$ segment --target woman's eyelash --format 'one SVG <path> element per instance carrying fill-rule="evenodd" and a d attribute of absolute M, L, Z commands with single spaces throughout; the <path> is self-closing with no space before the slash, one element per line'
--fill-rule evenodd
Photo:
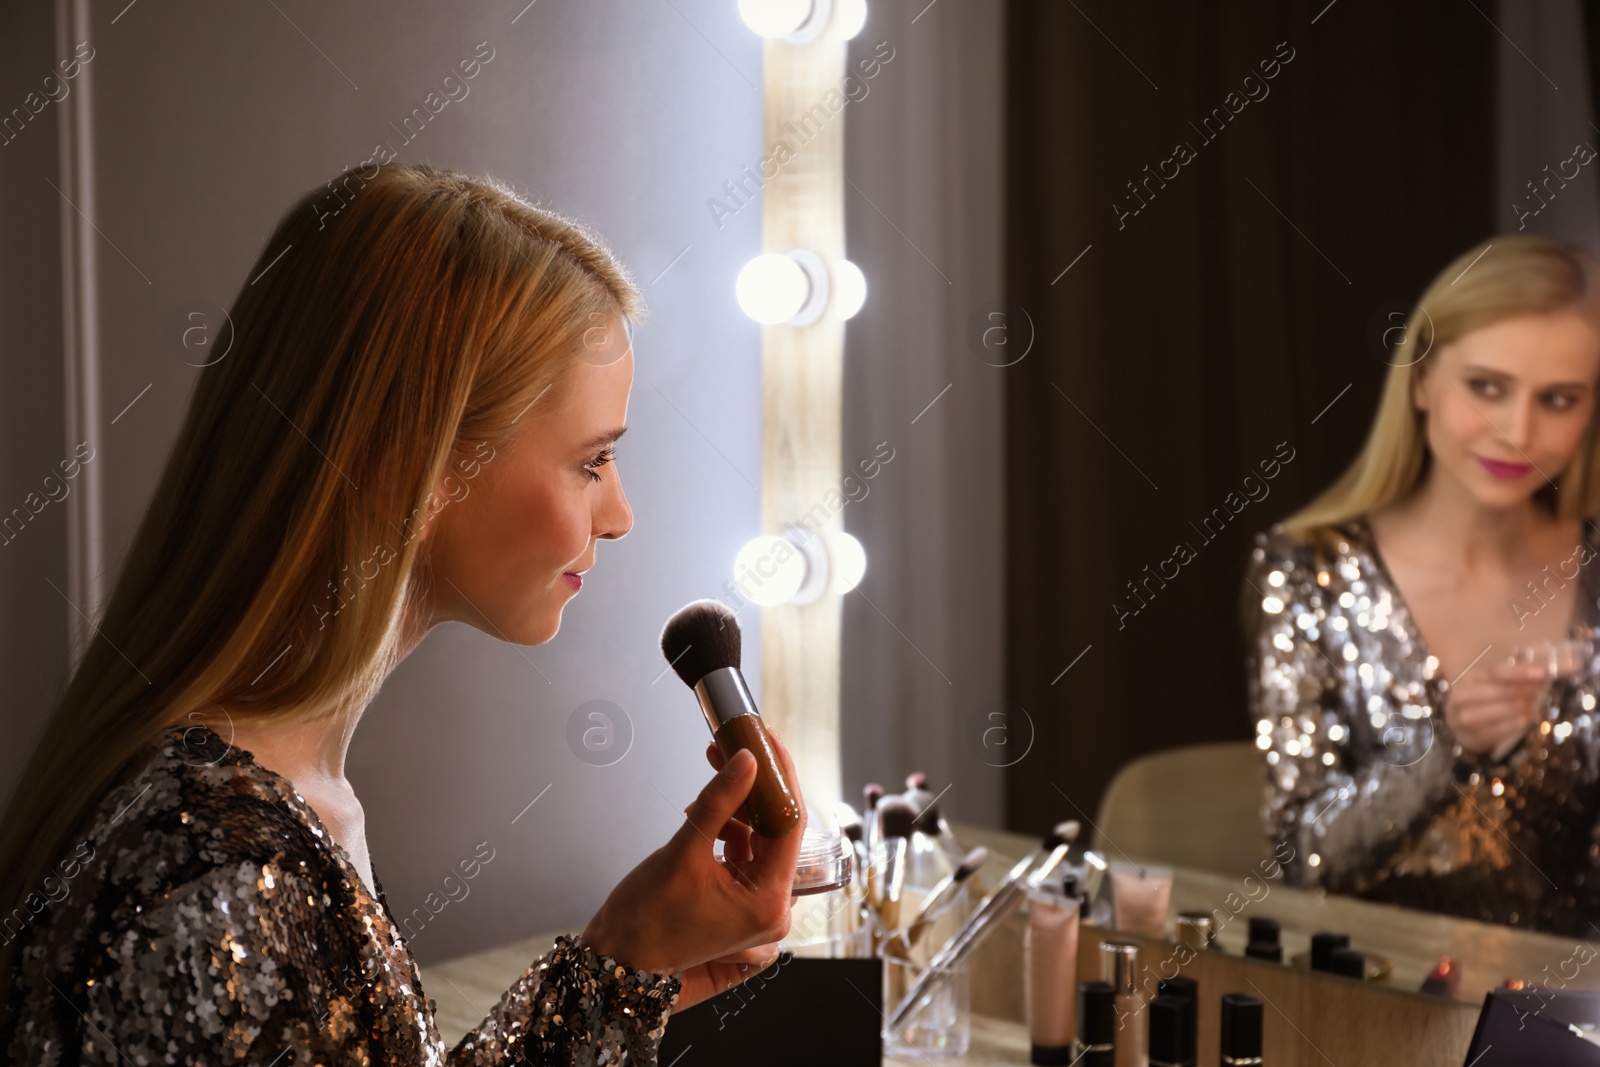
<path fill-rule="evenodd" d="M 585 472 L 591 480 L 597 482 L 601 480 L 601 476 L 597 472 L 598 468 L 614 460 L 615 455 L 613 446 L 608 446 L 587 463 L 584 466 Z"/>

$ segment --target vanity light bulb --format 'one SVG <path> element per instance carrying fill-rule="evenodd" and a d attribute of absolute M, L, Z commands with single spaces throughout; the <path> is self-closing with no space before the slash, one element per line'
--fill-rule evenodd
<path fill-rule="evenodd" d="M 807 578 L 808 566 L 803 551 L 787 538 L 775 535 L 763 535 L 750 540 L 740 550 L 735 560 L 733 580 L 739 593 L 747 599 L 763 606 L 779 605 L 791 600 Z"/>
<path fill-rule="evenodd" d="M 833 545 L 834 549 L 833 564 L 835 575 L 835 590 L 841 595 L 854 589 L 864 576 L 867 561 L 863 545 L 858 539 L 847 533 L 840 533 L 835 536 Z"/>
<path fill-rule="evenodd" d="M 856 37 L 864 26 L 867 15 L 867 0 L 835 0 L 835 31 L 839 38 L 848 40 Z"/>
<path fill-rule="evenodd" d="M 788 36 L 800 28 L 812 14 L 813 0 L 738 0 L 738 11 L 743 21 L 750 30 L 765 38 L 779 38 Z"/>
<path fill-rule="evenodd" d="M 811 287 L 805 271 L 794 259 L 786 255 L 771 253 L 752 258 L 741 270 L 736 281 L 736 298 L 741 308 L 755 321 L 769 325 L 785 323 L 796 315 L 809 298 Z"/>
<path fill-rule="evenodd" d="M 833 273 L 833 282 L 835 290 L 835 312 L 840 319 L 851 319 L 863 306 L 867 293 L 867 284 L 864 275 L 858 266 L 848 260 L 841 260 L 836 263 Z"/>

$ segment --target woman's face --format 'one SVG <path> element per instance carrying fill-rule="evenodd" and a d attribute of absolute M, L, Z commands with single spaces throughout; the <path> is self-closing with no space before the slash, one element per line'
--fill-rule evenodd
<path fill-rule="evenodd" d="M 1432 365 L 1414 385 L 1413 401 L 1426 415 L 1427 440 L 1438 474 L 1455 479 L 1486 507 L 1503 508 L 1520 505 L 1548 482 L 1556 482 L 1576 451 L 1595 405 L 1595 386 L 1600 373 L 1600 332 L 1577 311 L 1518 316 L 1471 332 L 1441 349 Z"/>
<path fill-rule="evenodd" d="M 541 644 L 557 634 L 564 606 L 581 589 L 583 573 L 595 563 L 597 540 L 622 538 L 632 526 L 632 513 L 623 492 L 611 445 L 624 429 L 635 360 L 620 316 L 604 330 L 591 329 L 566 381 L 530 406 L 512 443 L 484 461 L 463 496 L 444 507 L 422 535 L 430 542 L 434 597 L 431 623 L 458 620 L 500 639 L 523 645 Z"/>

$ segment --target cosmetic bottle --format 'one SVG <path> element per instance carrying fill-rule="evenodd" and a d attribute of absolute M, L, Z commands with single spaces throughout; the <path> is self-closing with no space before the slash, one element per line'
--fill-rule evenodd
<path fill-rule="evenodd" d="M 1215 932 L 1215 923 L 1213 915 L 1208 912 L 1180 912 L 1176 917 L 1174 923 L 1175 940 L 1179 943 L 1187 946 L 1198 952 L 1209 950 L 1213 947 Z"/>
<path fill-rule="evenodd" d="M 1110 984 L 1113 990 L 1117 1028 L 1115 1058 L 1115 1067 L 1144 1067 L 1146 1022 L 1143 1016 L 1144 999 L 1137 990 L 1138 948 L 1136 944 L 1114 941 L 1101 941 L 1102 979 Z"/>
<path fill-rule="evenodd" d="M 1280 926 L 1277 920 L 1266 917 L 1251 917 L 1248 921 L 1248 939 L 1244 954 L 1247 957 L 1279 963 L 1283 963 L 1283 953 L 1280 941 Z"/>
<path fill-rule="evenodd" d="M 1079 982 L 1077 998 L 1077 1012 L 1078 1036 L 1075 1046 L 1075 1063 L 1080 1067 L 1116 1067 L 1115 1051 L 1118 1027 L 1116 1013 L 1115 992 L 1111 985 L 1102 981 Z"/>
<path fill-rule="evenodd" d="M 1195 1067 L 1194 1031 L 1194 1004 L 1186 998 L 1175 996 L 1158 996 L 1149 1002 L 1148 1067 Z"/>
<path fill-rule="evenodd" d="M 1361 980 L 1366 978 L 1366 957 L 1361 951 L 1348 947 L 1341 947 L 1332 950 L 1329 954 L 1327 972 Z"/>
<path fill-rule="evenodd" d="M 1221 997 L 1220 1036 L 1220 1064 L 1224 1067 L 1262 1067 L 1264 1003 L 1249 994 L 1233 993 Z"/>
<path fill-rule="evenodd" d="M 1195 1050 L 1193 1054 L 1198 1057 L 1198 1041 L 1197 1028 L 1199 1012 L 1199 989 L 1197 980 L 1180 974 L 1169 977 L 1160 978 L 1157 985 L 1157 997 L 1176 997 L 1188 1000 L 1193 1008 L 1187 1018 L 1188 1028 L 1186 1040 L 1189 1048 Z"/>
<path fill-rule="evenodd" d="M 1117 930 L 1159 939 L 1166 937 L 1166 920 L 1172 885 L 1173 873 L 1171 868 L 1138 865 L 1124 861 L 1115 861 L 1110 866 L 1114 922 Z"/>
<path fill-rule="evenodd" d="M 1312 935 L 1311 944 L 1310 969 L 1325 972 L 1332 970 L 1332 955 L 1334 950 L 1349 947 L 1350 939 L 1348 934 L 1332 932 L 1319 932 Z"/>
<path fill-rule="evenodd" d="M 1030 1061 L 1038 1065 L 1067 1065 L 1074 1061 L 1073 1041 L 1076 1034 L 1077 964 L 1080 902 L 1069 890 L 1076 887 L 1075 877 L 1069 874 L 1064 879 L 1044 882 L 1029 894 L 1029 923 L 1024 936 L 1025 1007 L 1031 1048 Z"/>

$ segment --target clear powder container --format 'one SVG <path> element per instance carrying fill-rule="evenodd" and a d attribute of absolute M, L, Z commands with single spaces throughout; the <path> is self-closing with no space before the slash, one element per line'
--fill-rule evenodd
<path fill-rule="evenodd" d="M 794 896 L 812 895 L 843 889 L 850 881 L 853 871 L 853 849 L 839 830 L 830 823 L 818 819 L 814 809 L 809 815 L 798 858 L 793 892 Z"/>

